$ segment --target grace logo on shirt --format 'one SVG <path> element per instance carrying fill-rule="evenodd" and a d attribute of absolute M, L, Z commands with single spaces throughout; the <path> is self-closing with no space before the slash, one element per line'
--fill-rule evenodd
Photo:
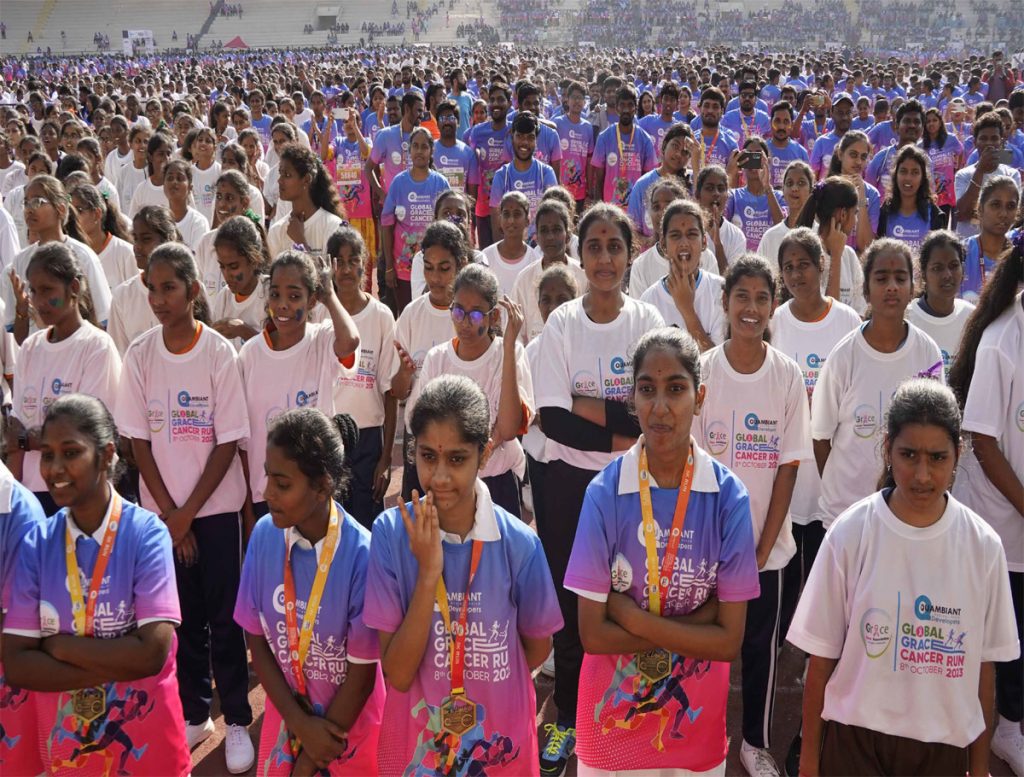
<path fill-rule="evenodd" d="M 611 569 L 611 590 L 621 593 L 629 590 L 633 580 L 633 568 L 624 554 L 618 553 L 613 562 Z"/>
<path fill-rule="evenodd" d="M 585 370 L 581 370 L 572 377 L 573 393 L 582 396 L 596 396 L 598 384 L 597 378 L 592 372 Z"/>
<path fill-rule="evenodd" d="M 708 427 L 705 434 L 706 441 L 706 445 L 708 452 L 715 456 L 720 455 L 726 451 L 729 445 L 729 430 L 723 422 L 717 421 L 713 421 Z"/>
<path fill-rule="evenodd" d="M 618 155 L 614 152 L 608 153 L 606 158 L 608 166 L 613 166 L 617 165 L 618 161 Z"/>
<path fill-rule="evenodd" d="M 49 601 L 40 601 L 39 609 L 40 617 L 40 631 L 43 638 L 54 635 L 59 633 L 60 625 L 60 618 L 58 610 Z"/>
<path fill-rule="evenodd" d="M 862 404 L 855 409 L 854 414 L 854 433 L 859 437 L 866 439 L 873 437 L 878 429 L 878 412 L 872 405 Z"/>
<path fill-rule="evenodd" d="M 1015 414 L 1016 426 L 1020 432 L 1024 432 L 1024 401 L 1022 401 L 1016 409 Z"/>
<path fill-rule="evenodd" d="M 26 419 L 31 419 L 35 418 L 38 408 L 39 403 L 38 398 L 33 391 L 27 390 L 22 397 L 22 413 Z"/>
<path fill-rule="evenodd" d="M 873 659 L 881 657 L 887 650 L 892 640 L 894 633 L 892 619 L 888 612 L 879 608 L 871 608 L 865 612 L 861 620 L 861 635 L 867 656 Z"/>
<path fill-rule="evenodd" d="M 158 400 L 151 400 L 147 405 L 147 421 L 149 429 L 153 434 L 162 431 L 166 424 L 166 415 L 163 403 Z"/>

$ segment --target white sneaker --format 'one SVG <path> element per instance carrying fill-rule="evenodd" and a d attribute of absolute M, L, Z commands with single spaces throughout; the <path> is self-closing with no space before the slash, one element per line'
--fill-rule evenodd
<path fill-rule="evenodd" d="M 1024 736 L 1021 732 L 1019 723 L 1010 722 L 1000 718 L 991 742 L 991 749 L 994 754 L 1006 763 L 1017 777 L 1024 777 Z"/>
<path fill-rule="evenodd" d="M 226 731 L 226 763 L 228 771 L 233 774 L 241 774 L 246 772 L 253 766 L 255 759 L 254 748 L 247 727 L 240 725 L 228 725 Z"/>
<path fill-rule="evenodd" d="M 555 664 L 554 653 L 553 650 L 545 660 L 541 668 L 541 673 L 548 677 L 553 678 L 555 677 Z"/>
<path fill-rule="evenodd" d="M 750 777 L 780 777 L 780 772 L 776 763 L 767 749 L 753 747 L 744 740 L 741 745 L 740 754 L 740 761 L 745 770 Z"/>
<path fill-rule="evenodd" d="M 207 718 L 202 724 L 186 724 L 186 734 L 188 747 L 191 751 L 211 736 L 215 731 L 215 725 L 211 718 Z"/>

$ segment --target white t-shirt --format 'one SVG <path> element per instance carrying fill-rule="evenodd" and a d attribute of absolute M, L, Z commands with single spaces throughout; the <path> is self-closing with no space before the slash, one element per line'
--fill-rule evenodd
<path fill-rule="evenodd" d="M 327 240 L 343 223 L 342 219 L 321 208 L 308 218 L 304 224 L 304 231 L 306 243 L 313 253 L 325 253 Z M 275 259 L 281 253 L 292 248 L 294 241 L 288 236 L 287 231 L 289 219 L 280 215 L 268 232 L 268 244 L 271 260 Z"/>
<path fill-rule="evenodd" d="M 257 214 L 262 224 L 264 223 L 266 212 L 265 201 L 260 189 L 249 183 L 250 209 Z"/>
<path fill-rule="evenodd" d="M 525 452 L 536 461 L 543 463 L 547 463 L 546 448 L 548 439 L 541 429 L 539 422 L 539 414 L 534 414 L 526 434 L 522 437 L 522 446 Z M 534 337 L 525 347 L 526 358 L 531 371 L 531 376 L 539 373 L 538 355 L 540 350 L 540 337 Z"/>
<path fill-rule="evenodd" d="M 400 367 L 400 361 L 394 344 L 396 323 L 390 309 L 374 297 L 359 313 L 351 316 L 359 332 L 359 363 L 355 371 L 342 371 L 334 385 L 334 399 L 335 407 L 351 415 L 360 429 L 378 427 L 384 423 L 385 412 L 384 395 L 391 387 L 392 379 Z"/>
<path fill-rule="evenodd" d="M 544 271 L 542 266 L 543 260 L 539 259 L 522 270 L 514 282 L 510 298 L 523 308 L 525 321 L 519 336 L 520 342 L 524 345 L 538 336 L 545 325 L 539 308 L 538 297 L 539 290 L 538 286 L 540 278 Z M 584 293 L 588 286 L 586 275 L 579 263 L 570 257 L 567 266 L 576 281 L 579 294 Z"/>
<path fill-rule="evenodd" d="M 124 355 L 132 341 L 145 332 L 159 325 L 148 301 L 148 290 L 139 272 L 135 277 L 128 279 L 114 289 L 112 293 L 111 311 L 107 330 L 114 342 L 119 353 Z"/>
<path fill-rule="evenodd" d="M 821 370 L 836 344 L 861 324 L 861 319 L 853 309 L 836 300 L 832 300 L 828 311 L 820 321 L 804 322 L 794 317 L 789 300 L 776 310 L 770 326 L 773 346 L 794 360 L 800 368 L 810 402 Z M 814 460 L 800 463 L 791 503 L 790 513 L 794 524 L 805 525 L 814 520 L 820 520 L 818 513 L 818 504 L 821 488 L 821 480 Z"/>
<path fill-rule="evenodd" d="M 219 162 L 214 162 L 207 170 L 202 170 L 193 163 L 192 167 L 193 181 L 193 194 L 195 202 L 195 209 L 206 218 L 208 222 L 213 219 L 215 202 L 216 182 L 221 173 L 221 166 Z"/>
<path fill-rule="evenodd" d="M 492 429 L 496 423 L 501 401 L 504 352 L 503 338 L 499 336 L 494 338 L 486 351 L 477 360 L 467 361 L 458 356 L 453 341 L 449 340 L 434 347 L 428 353 L 406 404 L 408 419 L 423 388 L 434 378 L 445 375 L 463 375 L 469 378 L 481 388 L 487 397 L 490 411 L 490 424 Z M 520 442 L 516 439 L 505 441 L 493 449 L 479 477 L 493 477 L 512 470 L 521 478 L 525 475 L 525 456 Z M 515 345 L 517 382 L 520 398 L 528 415 L 532 417 L 534 410 L 532 377 L 524 348 L 518 341 Z"/>
<path fill-rule="evenodd" d="M 122 205 L 119 193 L 114 183 L 106 177 L 102 176 L 96 186 L 97 190 L 106 197 L 108 203 L 112 202 L 121 210 Z"/>
<path fill-rule="evenodd" d="M 105 326 L 109 317 L 111 297 L 111 291 L 99 259 L 88 245 L 67 236 L 64 242 L 75 256 L 85 277 L 92 300 L 96 319 L 100 326 Z M 5 326 L 9 327 L 13 325 L 15 314 L 15 301 L 9 273 L 5 272 L 0 279 L 0 296 L 5 305 Z M 41 244 L 33 243 L 14 257 L 12 266 L 22 280 L 27 281 L 26 272 L 32 257 Z M 38 331 L 34 319 L 30 323 L 30 332 Z"/>
<path fill-rule="evenodd" d="M 943 317 L 936 317 L 924 311 L 921 306 L 922 298 L 917 298 L 907 307 L 905 318 L 930 336 L 941 349 L 946 377 L 948 379 L 950 369 L 958 353 L 962 334 L 967 321 L 975 309 L 975 305 L 963 299 L 955 299 L 953 313 Z"/>
<path fill-rule="evenodd" d="M 449 308 L 436 308 L 430 301 L 429 293 L 413 298 L 400 314 L 396 326 L 395 338 L 407 352 L 415 363 L 418 375 L 429 350 L 435 346 L 451 339 L 455 334 Z M 407 415 L 409 406 L 407 401 Z"/>
<path fill-rule="evenodd" d="M 785 464 L 814 460 L 810 434 L 810 414 L 802 375 L 796 362 L 769 345 L 762 366 L 753 374 L 740 374 L 729 363 L 722 345 L 703 353 L 701 360 L 701 379 L 706 388 L 705 401 L 696 419 L 694 434 L 704 449 L 741 479 L 749 493 L 755 545 L 763 531 L 778 469 Z M 764 570 L 782 569 L 796 551 L 788 511 Z"/>
<path fill-rule="evenodd" d="M 6 271 L 13 261 L 14 257 L 22 250 L 16 224 L 12 215 L 0 204 L 0 272 Z"/>
<path fill-rule="evenodd" d="M 18 161 L 13 161 L 7 168 L 0 168 L 0 192 L 3 192 L 8 178 L 13 174 L 17 177 L 19 173 L 24 174 L 25 167 L 24 164 Z"/>
<path fill-rule="evenodd" d="M 245 298 L 239 299 L 226 285 L 210 300 L 211 321 L 215 323 L 225 319 L 238 319 L 259 332 L 263 327 L 267 316 L 266 310 L 269 287 L 269 279 L 265 276 L 261 276 L 257 282 L 255 290 Z M 233 338 L 229 340 L 237 352 L 245 342 L 240 338 Z"/>
<path fill-rule="evenodd" d="M 111 234 L 104 248 L 97 254 L 111 293 L 115 287 L 139 274 L 133 247 L 129 242 Z"/>
<path fill-rule="evenodd" d="M 183 242 L 195 253 L 199 245 L 200 240 L 210 231 L 209 222 L 207 218 L 194 208 L 189 207 L 184 218 L 177 223 L 177 227 L 182 237 Z"/>
<path fill-rule="evenodd" d="M 816 440 L 831 440 L 831 451 L 823 473 L 818 515 L 826 527 L 851 505 L 873 492 L 884 467 L 881 451 L 886 416 L 892 396 L 901 383 L 913 377 L 928 376 L 944 382 L 941 351 L 931 338 L 912 324 L 908 324 L 907 337 L 901 347 L 893 353 L 880 353 L 867 343 L 861 325 L 837 343 L 819 374 L 812 401 L 812 437 Z"/>
<path fill-rule="evenodd" d="M 726 338 L 727 320 L 722 302 L 723 279 L 716 274 L 702 270 L 698 274 L 694 296 L 694 309 L 706 333 L 716 345 L 722 344 Z M 686 330 L 685 322 L 662 277 L 650 286 L 640 297 L 642 301 L 652 304 L 661 314 L 667 324 Z"/>
<path fill-rule="evenodd" d="M 195 258 L 199 275 L 199 279 L 203 286 L 208 299 L 213 300 L 226 285 L 218 263 L 214 243 L 217 233 L 217 229 L 211 229 L 200 238 L 195 249 Z"/>
<path fill-rule="evenodd" d="M 779 249 L 784 238 L 788 235 L 791 229 L 784 220 L 772 226 L 765 231 L 762 236 L 757 249 L 757 254 L 767 260 L 772 268 L 777 270 L 779 266 Z"/>
<path fill-rule="evenodd" d="M 104 175 L 111 180 L 115 181 L 119 180 L 121 168 L 131 163 L 132 159 L 132 153 L 130 149 L 123 157 L 115 147 L 106 157 L 104 165 Z"/>
<path fill-rule="evenodd" d="M 153 328 L 136 339 L 125 353 L 123 375 L 117 394 L 116 420 L 120 432 L 127 437 L 149 441 L 161 477 L 175 505 L 182 506 L 192 493 L 216 446 L 245 439 L 249 434 L 249 423 L 236 353 L 229 343 L 211 327 L 202 328 L 197 342 L 184 354 L 173 354 L 165 346 L 162 327 Z M 245 483 L 240 460 L 235 456 L 222 480 L 197 513 L 197 517 L 238 512 L 246 498 Z M 140 481 L 142 507 L 159 514 L 160 510 L 143 477 Z"/>
<path fill-rule="evenodd" d="M 119 195 L 123 202 L 132 203 L 136 188 L 140 186 L 147 180 L 148 174 L 148 167 L 136 168 L 133 162 L 131 161 L 121 167 L 117 174 L 119 176 L 115 180 Z"/>
<path fill-rule="evenodd" d="M 417 251 L 413 257 L 410 275 L 411 293 L 413 298 L 420 296 L 428 291 L 424 274 L 424 260 L 422 251 Z M 484 266 L 488 266 L 488 261 L 485 255 L 480 251 L 473 249 L 470 261 L 480 264 Z"/>
<path fill-rule="evenodd" d="M 632 391 L 632 351 L 637 340 L 649 330 L 666 326 L 663 318 L 653 306 L 626 296 L 617 318 L 609 323 L 598 323 L 591 320 L 583 308 L 584 296 L 562 305 L 551 313 L 540 337 L 539 370 L 533 377 L 536 388 L 536 408 L 555 407 L 571 411 L 574 395 L 626 402 Z M 612 452 L 578 450 L 549 438 L 546 450 L 548 460 L 560 460 L 578 468 L 599 471 L 620 454 Z"/>
<path fill-rule="evenodd" d="M 875 492 L 844 511 L 826 535 L 799 602 L 787 639 L 806 653 L 839 661 L 824 690 L 823 719 L 911 739 L 967 747 L 986 728 L 978 693 L 981 662 L 1011 661 L 1020 654 L 1004 553 L 996 533 L 975 514 L 951 497 L 939 521 L 925 528 L 912 527 L 893 515 L 881 492 Z"/>
<path fill-rule="evenodd" d="M 84 323 L 69 337 L 57 343 L 48 341 L 50 327 L 27 337 L 20 349 L 13 387 L 13 414 L 28 428 L 41 426 L 48 408 L 59 396 L 74 393 L 88 394 L 99 399 L 109 408 L 113 408 L 121 369 L 121 360 L 112 340 L 106 332 L 88 323 Z M 47 491 L 39 471 L 40 451 L 29 451 L 24 454 L 22 483 L 33 492 Z"/>
<path fill-rule="evenodd" d="M 867 308 L 867 302 L 863 293 L 864 279 L 863 268 L 855 250 L 848 245 L 843 248 L 842 265 L 840 269 L 840 290 L 839 301 L 853 308 L 858 314 L 863 315 Z M 823 254 L 822 261 L 821 286 L 822 292 L 826 293 L 830 269 L 831 259 L 827 254 Z M 777 267 L 777 258 L 774 266 Z"/>
<path fill-rule="evenodd" d="M 629 287 L 629 295 L 638 299 L 655 283 L 659 281 L 669 273 L 670 267 L 669 261 L 660 252 L 659 245 L 655 243 L 634 260 L 630 268 Z M 718 275 L 718 263 L 712 250 L 706 249 L 701 253 L 700 269 L 712 274 Z"/>
<path fill-rule="evenodd" d="M 25 197 L 25 184 L 14 188 L 5 198 L 4 207 L 10 215 L 15 226 L 19 251 L 29 245 L 27 225 L 25 219 L 24 201 Z"/>
<path fill-rule="evenodd" d="M 317 407 L 329 417 L 334 416 L 333 386 L 343 368 L 334 351 L 335 335 L 332 324 L 307 324 L 303 339 L 287 350 L 277 351 L 272 348 L 264 331 L 246 342 L 238 355 L 249 415 L 250 437 L 242 446 L 247 450 L 251 492 L 254 503 L 262 501 L 266 478 L 264 467 L 268 426 L 279 414 L 296 407 Z"/>
<path fill-rule="evenodd" d="M 511 295 L 517 277 L 528 266 L 542 257 L 538 249 L 527 246 L 523 255 L 518 261 L 511 263 L 505 260 L 500 254 L 497 247 L 497 242 L 483 249 L 483 254 L 487 261 L 487 265 L 497 278 L 499 287 L 499 295 Z"/>
<path fill-rule="evenodd" d="M 1022 294 L 1018 293 L 1014 303 L 985 329 L 976 352 L 974 377 L 965 403 L 962 427 L 964 431 L 979 433 L 995 438 L 1002 453 L 1020 480 L 1024 471 L 1024 309 L 1022 305 Z M 1010 571 L 1024 572 L 1024 519 L 996 488 L 981 469 L 972 452 L 963 456 L 956 484 L 956 494 L 991 525 L 1002 539 Z"/>
<path fill-rule="evenodd" d="M 726 256 L 727 264 L 731 265 L 741 256 L 747 252 L 746 238 L 741 229 L 731 222 L 723 218 L 720 228 L 720 236 Z M 709 246 L 708 250 L 715 265 L 714 272 L 718 271 L 718 266 L 712 242 L 709 237 Z"/>
<path fill-rule="evenodd" d="M 29 179 L 22 163 L 18 162 L 17 164 L 22 166 L 9 172 L 0 187 L 0 196 L 6 199 L 15 188 L 22 187 L 28 183 Z"/>
<path fill-rule="evenodd" d="M 169 204 L 163 187 L 153 184 L 151 178 L 147 177 L 135 187 L 126 216 L 132 220 L 144 206 L 157 206 L 168 208 Z"/>

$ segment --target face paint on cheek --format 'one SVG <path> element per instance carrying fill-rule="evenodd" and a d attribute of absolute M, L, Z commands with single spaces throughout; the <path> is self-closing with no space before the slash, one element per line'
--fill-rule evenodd
<path fill-rule="evenodd" d="M 60 308 L 63 304 L 63 300 L 59 298 L 52 298 L 48 300 L 49 306 L 53 308 Z"/>
<path fill-rule="evenodd" d="M 304 316 L 305 312 L 303 309 L 298 309 L 295 314 L 295 320 L 301 322 Z"/>
<path fill-rule="evenodd" d="M 234 278 L 236 282 L 241 283 L 244 279 L 244 274 L 239 273 Z"/>
<path fill-rule="evenodd" d="M 477 335 L 478 337 L 482 337 L 486 332 L 486 327 L 481 326 L 477 331 Z"/>

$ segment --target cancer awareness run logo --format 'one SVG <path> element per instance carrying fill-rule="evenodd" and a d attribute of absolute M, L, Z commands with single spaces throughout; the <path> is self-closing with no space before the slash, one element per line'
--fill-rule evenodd
<path fill-rule="evenodd" d="M 866 655 L 872 659 L 881 658 L 893 646 L 892 666 L 893 672 L 921 675 L 938 675 L 948 679 L 958 679 L 963 677 L 968 639 L 966 629 L 961 627 L 962 608 L 946 603 L 935 602 L 926 594 L 917 595 L 913 600 L 912 614 L 904 619 L 902 592 L 897 592 L 896 625 L 888 611 L 881 608 L 868 608 L 861 617 L 860 629 Z"/>
<path fill-rule="evenodd" d="M 317 629 L 321 624 L 322 609 L 317 615 L 309 648 L 303 668 L 307 681 L 327 683 L 334 687 L 339 687 L 344 683 L 347 672 L 347 640 L 337 640 L 332 633 L 324 639 Z M 280 616 L 270 626 L 261 611 L 260 615 L 261 626 L 268 643 L 276 653 L 278 663 L 282 666 L 290 666 L 289 652 L 286 625 L 284 614 L 284 586 L 282 582 L 275 590 L 273 597 L 273 608 Z M 307 604 L 306 600 L 296 598 L 296 614 L 300 624 L 304 616 Z"/>
<path fill-rule="evenodd" d="M 752 469 L 773 469 L 777 467 L 780 454 L 780 437 L 778 433 L 779 421 L 775 419 L 762 418 L 756 412 L 749 412 L 743 415 L 741 427 L 737 428 L 737 418 L 739 414 L 733 411 L 730 429 L 725 422 L 717 421 L 710 423 L 705 433 L 705 447 L 712 455 L 719 457 L 732 446 L 732 454 L 728 466 Z"/>
<path fill-rule="evenodd" d="M 183 388 L 177 393 L 175 402 L 170 404 L 170 433 L 172 442 L 193 442 L 207 444 L 211 444 L 215 441 L 213 412 L 210 408 L 210 397 L 206 395 L 193 394 Z"/>
<path fill-rule="evenodd" d="M 595 397 L 619 401 L 626 401 L 632 392 L 631 361 L 628 357 L 614 356 L 609 359 L 598 358 L 598 371 L 596 375 L 589 370 L 581 370 L 572 375 L 573 395 Z M 607 372 L 604 370 L 607 363 Z"/>

